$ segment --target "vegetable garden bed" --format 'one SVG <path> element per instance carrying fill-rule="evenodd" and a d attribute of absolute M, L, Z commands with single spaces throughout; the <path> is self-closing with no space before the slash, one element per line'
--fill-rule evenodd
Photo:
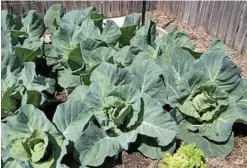
<path fill-rule="evenodd" d="M 2 159 L 3 167 L 64 168 L 71 167 L 75 168 L 96 167 L 112 167 L 117 165 L 120 160 L 124 161 L 125 151 L 139 151 L 136 158 L 145 156 L 149 160 L 157 160 L 150 165 L 145 162 L 141 166 L 157 166 L 158 160 L 166 156 L 163 160 L 163 167 L 173 164 L 177 164 L 176 159 L 181 155 L 197 159 L 191 163 L 183 159 L 179 167 L 193 164 L 205 166 L 205 157 L 216 157 L 226 158 L 234 148 L 234 134 L 236 130 L 231 128 L 234 123 L 247 124 L 247 80 L 241 77 L 241 68 L 229 58 L 222 41 L 216 40 L 212 41 L 207 51 L 203 53 L 195 50 L 195 46 L 186 34 L 176 29 L 161 37 L 156 37 L 156 25 L 150 18 L 150 14 L 146 15 L 144 27 L 140 25 L 141 16 L 134 13 L 125 17 L 124 24 L 120 27 L 113 21 L 109 20 L 103 25 L 103 14 L 98 14 L 94 7 L 64 13 L 62 5 L 56 4 L 49 9 L 43 19 L 32 10 L 26 13 L 21 20 L 12 14 L 2 11 L 2 25 L 1 29 L 2 37 L 2 98 L 1 102 L 2 108 Z M 51 36 L 51 43 L 43 43 L 40 39 L 47 31 Z M 176 151 L 180 151 L 173 156 L 168 154 Z M 181 142 L 189 146 L 180 147 Z M 127 167 L 137 165 L 130 162 Z"/>

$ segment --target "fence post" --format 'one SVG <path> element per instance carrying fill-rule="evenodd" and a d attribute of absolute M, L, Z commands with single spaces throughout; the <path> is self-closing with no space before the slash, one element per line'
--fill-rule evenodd
<path fill-rule="evenodd" d="M 143 1 L 142 6 L 142 27 L 145 23 L 145 19 L 146 7 L 146 1 Z"/>

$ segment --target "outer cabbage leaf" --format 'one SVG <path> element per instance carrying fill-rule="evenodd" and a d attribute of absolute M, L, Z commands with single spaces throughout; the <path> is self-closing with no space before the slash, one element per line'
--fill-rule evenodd
<path fill-rule="evenodd" d="M 121 66 L 126 67 L 132 64 L 134 56 L 132 53 L 131 49 L 130 51 L 130 46 L 124 46 L 124 47 L 120 49 L 114 57 L 115 62 Z"/>
<path fill-rule="evenodd" d="M 199 70 L 205 73 L 209 78 L 209 82 L 212 83 L 219 85 L 219 87 L 223 88 L 225 91 L 230 92 L 234 90 L 238 85 L 239 84 L 241 79 L 240 76 L 241 70 L 239 66 L 229 59 L 225 57 L 225 55 L 223 50 L 213 50 L 213 51 L 203 54 L 200 59 L 196 60 L 194 63 L 192 68 L 195 70 Z"/>
<path fill-rule="evenodd" d="M 103 22 L 104 16 L 103 14 L 94 13 L 90 15 L 90 17 L 94 22 L 95 26 L 97 26 L 102 32 L 103 27 L 101 26 L 103 26 Z"/>
<path fill-rule="evenodd" d="M 230 105 L 226 111 L 220 114 L 220 116 L 210 124 L 205 124 L 204 127 L 199 128 L 199 134 L 202 136 L 206 137 L 211 140 L 219 142 L 224 141 L 225 141 L 228 139 L 232 132 L 232 127 L 233 125 L 236 121 L 241 122 L 247 122 L 247 113 L 245 112 L 240 108 L 233 105 Z"/>
<path fill-rule="evenodd" d="M 3 168 L 24 168 L 22 167 L 26 168 L 30 168 L 31 167 L 30 163 L 24 161 L 12 159 L 13 158 L 9 159 L 4 163 L 2 163 Z"/>
<path fill-rule="evenodd" d="M 109 20 L 107 20 L 106 24 L 99 39 L 105 42 L 110 46 L 114 47 L 116 44 L 118 40 L 121 35 L 121 33 L 120 29 L 117 24 L 113 21 Z"/>
<path fill-rule="evenodd" d="M 78 100 L 83 101 L 88 91 L 88 86 L 83 85 L 79 85 L 81 86 L 77 86 L 70 94 L 69 93 L 68 100 Z"/>
<path fill-rule="evenodd" d="M 8 11 L 6 10 L 2 10 L 1 13 L 1 31 L 8 31 L 8 32 L 12 30 L 18 30 L 23 26 L 20 19 L 13 14 L 8 13 Z"/>
<path fill-rule="evenodd" d="M 164 153 L 169 152 L 173 153 L 176 148 L 176 143 L 172 142 L 167 146 L 163 147 L 159 146 L 156 140 L 145 136 L 141 136 L 140 135 L 141 139 L 137 139 L 137 143 L 139 140 L 141 143 L 141 144 L 138 148 L 138 149 L 141 153 L 147 157 L 154 159 L 159 159 L 163 157 Z"/>
<path fill-rule="evenodd" d="M 46 11 L 46 13 L 44 17 L 44 23 L 47 28 L 47 31 L 53 33 L 55 33 L 60 26 L 61 24 L 61 19 L 64 13 L 63 9 L 63 5 L 61 4 L 56 4 L 52 6 Z"/>
<path fill-rule="evenodd" d="M 206 157 L 213 157 L 218 156 L 222 158 L 223 158 L 227 157 L 229 153 L 233 150 L 234 146 L 234 136 L 232 133 L 227 141 L 223 142 L 219 142 L 211 141 L 204 137 L 200 136 L 200 135 L 189 130 L 188 127 L 190 127 L 190 125 L 188 122 L 184 121 L 183 121 L 178 124 L 179 131 L 178 135 L 180 139 L 181 139 L 186 143 L 195 142 L 198 148 L 202 149 L 203 150 Z"/>
<path fill-rule="evenodd" d="M 120 152 L 121 148 L 120 144 L 117 139 L 118 138 L 107 136 L 107 134 L 103 130 L 97 127 L 97 126 L 90 122 L 89 126 L 88 127 L 77 141 L 75 141 L 75 146 L 77 153 L 77 158 L 79 154 L 79 158 L 81 165 L 86 166 L 98 166 L 102 164 L 107 156 L 111 157 L 118 154 Z"/>
<path fill-rule="evenodd" d="M 247 79 L 242 79 L 242 81 L 240 87 L 244 89 L 238 94 L 241 94 L 241 99 L 237 102 L 239 103 L 237 103 L 240 108 L 242 108 L 245 113 L 247 113 Z"/>
<path fill-rule="evenodd" d="M 80 26 L 82 22 L 83 21 L 87 19 L 91 15 L 96 13 L 96 8 L 94 7 L 89 7 L 87 8 L 86 8 L 82 10 L 73 10 L 69 12 L 66 13 L 63 17 L 61 21 L 63 25 L 64 24 L 76 25 Z"/>
<path fill-rule="evenodd" d="M 37 107 L 41 105 L 44 101 L 45 100 L 45 96 L 47 93 L 53 94 L 55 90 L 55 80 L 50 78 L 46 78 L 42 76 L 37 76 L 36 72 L 35 71 L 35 64 L 31 62 L 25 63 L 23 64 L 23 68 L 19 71 L 20 67 L 12 72 L 10 72 L 11 68 L 11 63 L 10 61 L 10 65 L 6 67 L 8 69 L 4 69 L 2 73 L 6 70 L 7 70 L 7 74 L 2 74 L 2 90 L 3 88 L 2 98 L 3 98 L 1 102 L 3 111 L 3 116 L 7 116 L 10 115 L 22 105 L 27 104 L 32 104 L 36 106 Z"/>
<path fill-rule="evenodd" d="M 155 138 L 157 141 L 159 146 L 167 146 L 171 143 L 172 143 L 177 133 L 177 128 L 176 123 L 169 113 L 164 111 L 161 104 L 153 99 L 149 96 L 145 94 L 143 95 L 144 107 L 143 118 L 140 124 L 137 128 L 137 133 L 148 136 L 149 137 Z"/>
<path fill-rule="evenodd" d="M 55 89 L 55 80 L 50 78 L 46 78 L 41 76 L 38 76 L 35 71 L 35 64 L 30 62 L 26 63 L 25 63 L 23 68 L 19 75 L 18 74 L 18 79 L 27 90 L 35 90 L 39 92 L 46 90 L 51 93 L 54 93 Z"/>
<path fill-rule="evenodd" d="M 145 93 L 161 102 L 166 102 L 166 98 L 167 94 L 165 92 L 165 86 L 161 77 L 159 76 L 162 74 L 163 70 L 152 60 L 151 59 L 143 60 L 140 63 L 139 59 L 136 59 L 128 69 L 138 80 L 138 89 L 140 89 L 141 94 Z"/>
<path fill-rule="evenodd" d="M 59 133 L 56 129 L 54 125 L 47 119 L 44 113 L 36 108 L 32 105 L 23 105 L 16 113 L 16 115 L 12 116 L 9 118 L 7 120 L 6 126 L 8 130 L 4 136 L 6 136 L 9 140 L 9 144 L 11 140 L 19 138 L 28 138 L 32 134 L 35 129 L 46 132 L 48 132 L 55 137 L 61 138 Z"/>
<path fill-rule="evenodd" d="M 119 69 L 115 66 L 111 64 L 107 63 L 101 63 L 92 73 L 91 77 L 90 75 L 90 80 L 92 83 L 95 82 L 100 83 L 103 85 L 108 85 L 106 86 L 113 85 L 121 85 L 130 84 L 137 87 L 137 80 L 134 78 L 136 77 L 127 71 L 128 70 L 123 69 Z"/>
<path fill-rule="evenodd" d="M 80 78 L 80 76 L 76 75 L 74 75 L 72 71 L 66 69 L 64 70 L 59 72 L 59 74 L 58 83 L 61 87 L 66 88 L 76 87 L 82 84 Z"/>
<path fill-rule="evenodd" d="M 147 35 L 137 35 L 133 37 L 130 41 L 131 51 L 132 49 L 133 54 L 137 55 L 140 52 L 146 51 L 148 48 L 148 39 Z"/>
<path fill-rule="evenodd" d="M 140 25 L 140 21 L 141 17 L 140 15 L 136 13 L 132 13 L 132 14 L 127 15 L 124 20 L 124 23 L 122 27 L 124 27 L 134 25 L 139 26 Z"/>
<path fill-rule="evenodd" d="M 53 124 L 48 120 L 43 112 L 38 110 L 34 106 L 30 105 L 24 105 L 17 111 L 15 115 L 5 119 L 5 123 L 2 131 L 4 138 L 5 147 L 3 152 L 4 154 L 4 163 L 9 158 L 13 158 L 18 160 L 25 161 L 29 162 L 33 167 L 39 167 L 43 165 L 45 167 L 50 167 L 58 161 L 61 154 L 66 152 L 62 152 L 59 146 L 63 146 L 63 141 L 62 136 L 57 130 Z"/>
<path fill-rule="evenodd" d="M 94 50 L 90 53 L 90 58 L 89 67 L 93 67 L 100 64 L 102 62 L 106 62 L 113 63 L 113 56 L 115 56 L 116 52 L 114 49 L 105 47 L 100 47 Z"/>
<path fill-rule="evenodd" d="M 166 52 L 169 48 L 178 47 L 184 47 L 193 50 L 195 49 L 195 46 L 190 39 L 187 34 L 184 33 L 180 31 L 176 28 L 174 28 L 174 29 L 167 33 L 168 34 L 164 36 L 163 35 L 161 44 L 162 42 L 161 48 L 163 52 Z"/>
<path fill-rule="evenodd" d="M 81 26 L 68 24 L 62 24 L 60 28 L 54 35 L 52 39 L 53 46 L 59 49 L 59 50 L 62 54 L 64 58 L 64 59 L 68 59 L 68 56 L 71 51 L 77 47 L 78 47 L 80 42 L 83 41 L 87 40 L 87 38 L 94 39 L 100 36 L 100 31 L 94 24 L 92 20 L 86 19 L 82 22 Z"/>
<path fill-rule="evenodd" d="M 42 18 L 37 14 L 35 10 L 31 10 L 27 12 L 29 13 L 24 14 L 24 18 L 22 20 L 23 26 L 21 30 L 27 33 L 28 33 L 28 37 L 31 41 L 35 41 L 40 40 L 40 38 L 43 34 L 45 30 L 45 26 Z"/>
<path fill-rule="evenodd" d="M 168 95 L 168 100 L 169 104 L 173 105 L 178 100 L 176 99 L 180 97 L 180 93 L 177 87 L 180 82 L 185 74 L 190 70 L 193 63 L 194 59 L 188 52 L 178 47 L 170 49 L 167 52 L 167 57 L 160 56 L 164 58 L 162 61 L 158 62 L 159 65 L 164 68 L 163 71 L 164 82 L 166 86 L 166 92 Z"/>
<path fill-rule="evenodd" d="M 74 141 L 78 139 L 82 133 L 93 114 L 91 112 L 87 105 L 78 100 L 71 100 L 59 105 L 56 110 L 55 114 L 53 118 L 53 122 L 61 133 L 68 139 L 72 141 Z"/>
<path fill-rule="evenodd" d="M 120 30 L 121 30 L 121 34 L 122 34 L 119 39 L 119 42 L 122 48 L 124 46 L 130 45 L 130 40 L 133 39 L 131 38 L 135 36 L 135 34 L 137 27 L 136 25 L 130 25 L 132 26 L 121 27 Z"/>

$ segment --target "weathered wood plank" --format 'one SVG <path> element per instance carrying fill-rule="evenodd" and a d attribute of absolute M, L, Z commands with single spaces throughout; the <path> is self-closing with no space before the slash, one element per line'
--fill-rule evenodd
<path fill-rule="evenodd" d="M 120 10 L 121 16 L 122 16 L 126 15 L 127 11 L 126 13 L 127 9 L 127 5 L 128 5 L 127 1 L 121 1 L 121 12 Z"/>
<path fill-rule="evenodd" d="M 239 26 L 238 31 L 237 31 L 235 40 L 234 44 L 234 48 L 241 52 L 242 48 L 244 44 L 244 41 L 247 35 L 247 2 L 245 1 L 242 7 L 242 12 L 240 18 Z"/>
<path fill-rule="evenodd" d="M 220 19 L 222 15 L 222 12 L 223 6 L 225 2 L 223 1 L 216 1 L 214 6 L 213 15 L 210 25 L 210 34 L 215 37 L 216 37 L 218 28 L 219 27 Z"/>
<path fill-rule="evenodd" d="M 134 12 L 133 6 L 134 2 L 132 1 L 128 1 L 128 14 L 130 14 Z"/>
<path fill-rule="evenodd" d="M 10 8 L 9 10 L 6 2 L 7 1 L 2 1 L 1 4 L 1 10 L 8 10 L 8 12 L 10 12 Z"/>
<path fill-rule="evenodd" d="M 197 14 L 199 3 L 202 3 L 199 1 L 192 1 L 191 4 L 190 12 L 189 21 L 189 25 L 193 27 L 195 27 L 196 23 L 196 18 L 199 17 L 201 17 L 197 15 Z"/>
<path fill-rule="evenodd" d="M 99 13 L 102 13 L 101 8 L 101 1 L 96 1 L 94 5 L 96 7 L 96 11 Z"/>
<path fill-rule="evenodd" d="M 213 10 L 215 2 L 213 1 L 208 1 L 207 4 L 203 20 L 203 24 L 202 26 L 204 30 L 208 33 L 209 33 L 210 26 L 213 14 Z"/>
<path fill-rule="evenodd" d="M 23 14 L 23 10 L 22 3 L 24 2 L 18 1 L 10 1 L 11 6 L 12 10 L 12 11 L 15 15 L 22 16 Z"/>
<path fill-rule="evenodd" d="M 247 59 L 247 37 L 245 37 L 245 42 L 243 48 L 242 55 L 246 57 Z"/>
<path fill-rule="evenodd" d="M 197 29 L 201 30 L 202 28 L 203 21 L 205 16 L 206 7 L 207 3 L 207 1 L 201 1 L 199 4 L 197 14 L 198 17 L 196 17 L 196 23 L 195 25 Z"/>
<path fill-rule="evenodd" d="M 184 12 L 185 6 L 186 1 L 181 1 L 180 3 L 180 7 L 178 13 L 178 19 L 182 21 L 183 19 Z"/>
<path fill-rule="evenodd" d="M 133 2 L 133 11 L 136 12 L 137 8 L 137 1 L 135 0 Z"/>
<path fill-rule="evenodd" d="M 104 1 L 103 6 L 103 12 L 106 18 L 112 17 L 111 16 L 110 5 L 110 1 Z"/>
<path fill-rule="evenodd" d="M 55 4 L 55 1 L 44 1 L 46 2 L 46 6 L 47 10 L 53 5 Z"/>
<path fill-rule="evenodd" d="M 142 1 L 137 1 L 136 6 L 136 10 L 135 8 L 136 13 L 141 13 L 142 9 Z"/>
<path fill-rule="evenodd" d="M 164 11 L 165 8 L 164 1 L 157 1 L 158 5 L 157 3 L 157 10 Z"/>
<path fill-rule="evenodd" d="M 233 47 L 236 35 L 236 31 L 237 32 L 240 20 L 240 18 L 242 10 L 241 10 L 244 3 L 243 1 L 240 2 L 236 1 L 235 0 L 234 5 L 231 15 L 228 28 L 227 31 L 226 37 L 225 40 L 226 44 L 230 47 Z"/>
<path fill-rule="evenodd" d="M 83 1 L 74 1 L 74 2 L 76 9 L 80 10 L 83 9 L 84 3 Z"/>
<path fill-rule="evenodd" d="M 220 22 L 220 23 L 217 34 L 217 38 L 222 39 L 220 40 L 225 40 L 226 35 L 229 23 L 231 24 L 230 21 L 230 19 L 232 11 L 234 4 L 234 2 L 232 1 L 229 1 L 225 2 L 223 10 L 222 15 Z"/>
<path fill-rule="evenodd" d="M 119 6 L 120 2 L 118 1 L 114 1 L 113 4 L 113 10 L 112 8 L 113 13 L 113 17 L 119 17 L 119 12 L 120 14 L 119 10 Z"/>
<path fill-rule="evenodd" d="M 164 1 L 164 7 L 165 11 L 164 12 L 169 15 L 171 14 L 172 10 L 172 1 Z"/>
<path fill-rule="evenodd" d="M 188 24 L 189 23 L 190 11 L 191 5 L 191 1 L 186 1 L 184 11 L 183 22 L 187 23 Z"/>
<path fill-rule="evenodd" d="M 36 10 L 37 9 L 31 7 L 34 6 L 30 3 L 35 3 L 30 1 L 25 1 L 23 5 L 23 9 L 24 13 L 32 9 Z"/>
<path fill-rule="evenodd" d="M 31 7 L 31 9 L 37 10 L 36 11 L 37 13 L 41 15 L 44 15 L 45 14 L 44 5 L 42 1 L 34 1 L 30 3 Z M 25 3 L 27 2 L 29 1 L 25 1 Z"/>
<path fill-rule="evenodd" d="M 63 5 L 66 10 L 66 12 L 74 10 L 75 4 L 75 2 L 73 1 L 64 1 Z"/>
<path fill-rule="evenodd" d="M 172 9 L 171 12 L 172 15 L 177 18 L 179 7 L 179 1 L 172 1 L 172 5 L 171 3 L 172 8 L 170 9 Z"/>

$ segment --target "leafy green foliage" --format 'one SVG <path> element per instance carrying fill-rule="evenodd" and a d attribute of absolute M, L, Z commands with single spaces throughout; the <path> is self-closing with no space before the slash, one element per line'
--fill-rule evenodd
<path fill-rule="evenodd" d="M 1 93 L 2 117 L 2 146 L 3 152 L 2 159 L 4 167 L 45 167 L 49 168 L 70 167 L 77 168 L 81 167 L 100 166 L 107 157 L 117 156 L 121 150 L 128 150 L 134 147 L 147 157 L 154 159 L 161 159 L 164 152 L 171 152 L 175 150 L 177 137 L 187 143 L 196 142 L 197 147 L 203 150 L 207 157 L 219 156 L 224 158 L 231 152 L 234 146 L 234 133 L 232 129 L 234 122 L 247 122 L 246 89 L 247 80 L 240 77 L 241 68 L 228 58 L 221 41 L 213 40 L 207 53 L 199 53 L 194 50 L 195 46 L 186 34 L 175 29 L 162 37 L 156 37 L 156 27 L 148 12 L 145 21 L 146 25 L 140 26 L 140 15 L 135 13 L 127 16 L 122 27 L 110 20 L 103 24 L 104 14 L 97 13 L 95 7 L 91 7 L 81 10 L 75 10 L 64 13 L 62 5 L 56 4 L 49 9 L 43 19 L 33 10 L 26 13 L 22 19 L 3 11 L 1 20 L 2 46 Z M 51 34 L 51 44 L 46 44 L 39 40 L 45 31 Z M 60 100 L 59 96 L 55 96 L 55 92 L 60 92 L 64 89 L 64 99 Z M 189 151 L 199 151 L 192 146 Z M 199 164 L 201 160 L 196 160 L 195 164 Z"/>
<path fill-rule="evenodd" d="M 187 144 L 183 146 L 181 146 L 173 156 L 169 153 L 167 153 L 165 154 L 163 159 L 162 160 L 162 164 L 158 167 L 163 168 L 206 168 L 208 167 L 206 163 L 205 162 L 204 154 L 203 151 L 197 148 L 195 143 L 190 143 L 192 144 Z"/>

